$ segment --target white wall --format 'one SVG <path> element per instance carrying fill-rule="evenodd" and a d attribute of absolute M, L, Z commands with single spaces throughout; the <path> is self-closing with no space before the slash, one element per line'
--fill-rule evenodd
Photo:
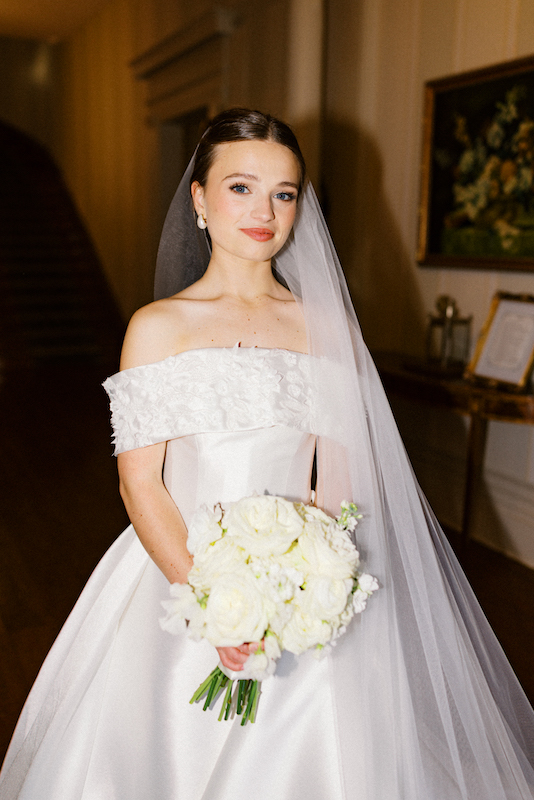
<path fill-rule="evenodd" d="M 427 80 L 534 53 L 534 3 L 530 0 L 409 0 L 328 0 L 329 26 L 325 179 L 331 224 L 367 340 L 371 347 L 416 353 L 422 351 L 425 320 L 439 294 L 448 293 L 457 299 L 462 314 L 474 316 L 474 332 L 478 332 L 488 312 L 491 298 L 497 289 L 534 293 L 534 274 L 419 268 L 415 261 L 418 211 L 423 85 Z M 483 487 L 475 536 L 534 567 L 534 427 L 491 422 Z M 466 429 L 463 419 L 405 404 L 397 410 L 409 450 L 422 483 L 439 515 L 448 523 L 459 523 Z"/>

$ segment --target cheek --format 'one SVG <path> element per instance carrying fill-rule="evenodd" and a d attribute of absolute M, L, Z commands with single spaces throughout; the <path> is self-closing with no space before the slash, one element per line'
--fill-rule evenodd
<path fill-rule="evenodd" d="M 239 217 L 242 212 L 239 201 L 239 198 L 236 198 L 231 195 L 223 195 L 222 197 L 214 198 L 207 208 L 210 209 L 217 215 L 223 218 L 234 219 Z"/>
<path fill-rule="evenodd" d="M 279 221 L 288 234 L 291 230 L 295 221 L 297 208 L 293 203 L 292 205 L 283 208 L 279 216 Z"/>

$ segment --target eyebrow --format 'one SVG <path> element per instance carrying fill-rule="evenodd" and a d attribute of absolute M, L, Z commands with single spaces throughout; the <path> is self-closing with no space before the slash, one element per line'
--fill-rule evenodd
<path fill-rule="evenodd" d="M 248 173 L 233 173 L 226 176 L 224 180 L 239 178 L 243 178 L 248 180 L 259 181 L 258 177 L 252 174 Z M 283 186 L 292 187 L 298 190 L 298 184 L 293 182 L 285 181 L 281 181 L 277 186 Z"/>

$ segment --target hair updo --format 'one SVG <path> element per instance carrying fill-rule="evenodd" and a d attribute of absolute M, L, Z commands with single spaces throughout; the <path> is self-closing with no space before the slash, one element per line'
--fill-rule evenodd
<path fill-rule="evenodd" d="M 285 146 L 294 154 L 298 162 L 300 175 L 299 188 L 299 194 L 304 183 L 306 171 L 305 161 L 294 133 L 289 126 L 276 118 L 258 111 L 241 108 L 234 108 L 222 112 L 211 121 L 201 138 L 198 145 L 191 179 L 192 183 L 196 181 L 204 187 L 216 153 L 216 147 L 221 144 L 242 141 L 258 140 L 272 142 Z"/>

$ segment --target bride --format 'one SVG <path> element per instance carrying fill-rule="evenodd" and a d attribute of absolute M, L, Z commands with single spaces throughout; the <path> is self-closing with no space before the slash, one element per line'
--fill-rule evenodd
<path fill-rule="evenodd" d="M 172 203 L 162 234 L 156 280 L 157 301 L 134 314 L 124 342 L 120 373 L 108 379 L 122 496 L 132 523 L 101 560 L 43 666 L 18 723 L 0 778 L 1 800 L 228 800 L 250 792 L 260 800 L 342 800 L 532 800 L 534 793 L 534 716 L 413 476 L 376 372 L 362 339 L 338 261 L 292 131 L 280 121 L 257 112 L 235 109 L 221 113 L 208 127 Z M 209 644 L 167 634 L 158 624 L 169 583 L 186 581 L 192 560 L 187 548 L 187 524 L 198 505 L 236 500 L 257 491 L 310 502 L 314 455 L 317 462 L 316 504 L 335 515 L 343 498 L 356 501 L 363 515 L 357 530 L 357 545 L 366 566 L 382 586 L 363 616 L 352 623 L 331 654 L 321 660 L 283 653 L 274 676 L 264 683 L 257 723 L 241 727 L 239 718 L 224 723 L 187 701 L 218 660 L 239 672 L 256 642 L 214 650 Z"/>

